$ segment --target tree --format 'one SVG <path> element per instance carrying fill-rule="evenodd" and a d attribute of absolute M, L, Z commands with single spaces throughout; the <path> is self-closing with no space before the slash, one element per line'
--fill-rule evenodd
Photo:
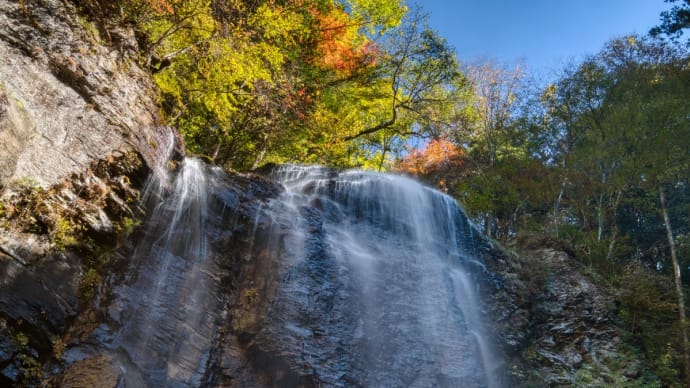
<path fill-rule="evenodd" d="M 654 131 L 656 136 L 646 136 L 643 144 L 636 150 L 642 162 L 642 184 L 658 191 L 660 209 L 663 219 L 671 262 L 677 298 L 679 319 L 681 323 L 683 342 L 683 360 L 686 384 L 690 385 L 690 343 L 688 339 L 687 319 L 680 267 L 675 240 L 674 230 L 670 220 L 665 192 L 666 185 L 672 187 L 687 182 L 687 178 L 690 174 L 690 164 L 686 158 L 690 149 L 690 124 L 687 118 L 690 107 L 686 97 L 690 91 L 690 71 L 685 64 L 684 58 L 679 58 L 674 61 L 667 62 L 663 67 L 654 69 L 646 74 L 643 93 L 647 103 L 641 106 L 645 110 L 644 120 L 641 124 Z M 640 91 L 638 86 L 636 93 Z"/>
<path fill-rule="evenodd" d="M 490 62 L 465 67 L 465 73 L 474 91 L 474 97 L 472 104 L 475 114 L 474 125 L 470 126 L 466 135 L 471 141 L 471 147 L 476 159 L 480 160 L 487 165 L 493 165 L 499 156 L 499 152 L 504 151 L 510 152 L 506 148 L 510 142 L 510 136 L 507 132 L 511 130 L 511 121 L 516 115 L 524 97 L 522 81 L 524 76 L 524 71 L 519 65 L 512 68 Z"/>
<path fill-rule="evenodd" d="M 191 152 L 203 155 L 213 162 L 239 169 L 252 169 L 267 161 L 279 162 L 296 159 L 307 150 L 316 147 L 315 141 L 326 141 L 308 121 L 320 98 L 325 84 L 338 89 L 346 85 L 346 81 L 370 75 L 379 53 L 371 39 L 385 34 L 399 23 L 405 9 L 399 0 L 287 1 L 201 0 L 126 0 L 124 9 L 128 19 L 140 28 L 143 38 L 143 60 L 151 69 L 162 94 L 162 103 L 170 124 L 180 129 Z"/>
<path fill-rule="evenodd" d="M 412 148 L 408 148 L 408 152 L 397 164 L 395 169 L 399 172 L 421 177 L 446 192 L 457 187 L 457 180 L 461 178 L 467 169 L 467 163 L 469 162 L 461 148 L 444 138 L 429 140 L 421 150 Z"/>
<path fill-rule="evenodd" d="M 406 121 L 403 116 L 410 116 L 415 124 L 423 125 L 430 121 L 434 106 L 449 102 L 448 91 L 461 76 L 458 70 L 455 55 L 444 39 L 440 37 L 427 26 L 427 17 L 417 10 L 403 20 L 403 25 L 380 44 L 383 54 L 376 69 L 376 75 L 384 81 L 388 90 L 382 90 L 387 100 L 386 109 L 381 116 L 374 119 L 373 124 L 344 136 L 347 141 L 390 128 L 395 128 L 398 123 Z M 396 132 L 403 135 L 411 131 L 410 125 L 403 125 L 396 128 Z"/>
<path fill-rule="evenodd" d="M 466 193 L 464 201 L 481 220 L 478 223 L 488 235 L 496 237 L 500 234 L 508 236 L 511 223 L 525 207 L 521 200 L 517 199 L 518 192 L 509 190 L 509 174 L 520 172 L 511 170 L 511 165 L 518 165 L 526 160 L 524 133 L 517 125 L 517 117 L 527 96 L 527 88 L 523 82 L 524 73 L 519 65 L 512 68 L 490 62 L 466 67 L 464 71 L 472 91 L 469 101 L 457 100 L 457 125 L 452 132 L 451 136 L 457 144 L 463 144 L 472 160 L 472 172 L 460 190 Z M 510 207 L 509 211 L 503 205 Z"/>
<path fill-rule="evenodd" d="M 603 268 L 612 269 L 620 234 L 630 235 L 634 223 L 655 219 L 662 223 L 663 229 L 654 229 L 651 244 L 656 247 L 667 246 L 674 279 L 682 341 L 680 346 L 686 378 L 690 378 L 690 366 L 684 295 L 676 244 L 676 235 L 668 208 L 666 191 L 686 185 L 690 172 L 686 155 L 690 149 L 690 124 L 687 119 L 690 106 L 687 96 L 690 91 L 690 83 L 687 54 L 674 45 L 637 36 L 629 36 L 611 41 L 598 55 L 589 58 L 559 81 L 550 99 L 552 107 L 549 111 L 562 132 L 563 141 L 568 144 L 567 152 L 559 156 L 569 168 L 565 171 L 571 184 L 564 195 L 570 211 L 567 217 L 586 232 L 584 245 L 591 260 L 598 259 Z M 627 220 L 635 220 L 632 226 L 621 221 L 619 209 L 624 202 L 628 212 L 632 201 L 637 201 L 638 213 Z M 627 252 L 643 252 L 646 248 L 638 241 L 631 241 L 634 247 Z M 656 262 L 663 262 L 660 254 Z"/>
<path fill-rule="evenodd" d="M 458 70 L 455 55 L 445 41 L 428 28 L 426 18 L 418 9 L 403 18 L 401 25 L 373 42 L 369 51 L 374 54 L 369 66 L 358 73 L 325 82 L 309 122 L 311 133 L 316 133 L 325 140 L 320 148 L 311 150 L 310 154 L 319 161 L 340 165 L 354 165 L 381 169 L 390 164 L 391 158 L 404 150 L 406 139 L 413 137 L 429 137 L 439 136 L 445 126 L 451 124 L 453 102 L 469 90 Z"/>
<path fill-rule="evenodd" d="M 690 27 L 690 0 L 666 0 L 667 3 L 676 4 L 670 10 L 662 12 L 661 17 L 661 24 L 655 27 L 650 30 L 651 35 L 655 36 L 664 35 L 670 36 L 672 40 L 676 41 L 682 35 L 684 30 Z M 688 43 L 690 46 L 690 39 Z"/>

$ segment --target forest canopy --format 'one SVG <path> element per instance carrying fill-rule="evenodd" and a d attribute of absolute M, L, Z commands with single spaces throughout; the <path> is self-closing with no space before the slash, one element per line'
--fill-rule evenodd
<path fill-rule="evenodd" d="M 453 49 L 428 26 L 426 16 L 418 9 L 410 9 L 400 0 L 243 1 L 239 0 L 123 0 L 110 10 L 98 2 L 83 1 L 92 14 L 112 13 L 138 30 L 142 61 L 153 73 L 161 93 L 161 104 L 169 125 L 176 127 L 184 136 L 188 150 L 220 165 L 241 170 L 253 169 L 270 162 L 315 162 L 341 166 L 390 166 L 394 153 L 401 150 L 409 136 L 429 137 L 450 122 L 456 103 L 469 95 L 469 89 L 459 70 Z"/>

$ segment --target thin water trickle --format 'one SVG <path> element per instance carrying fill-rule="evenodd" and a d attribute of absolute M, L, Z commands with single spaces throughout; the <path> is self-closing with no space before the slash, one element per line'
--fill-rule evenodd
<path fill-rule="evenodd" d="M 156 140 L 156 162 L 152 167 L 152 173 L 146 185 L 142 199 L 150 210 L 138 243 L 132 250 L 127 281 L 115 287 L 113 300 L 108 310 L 110 317 L 114 320 L 106 347 L 112 350 L 121 361 L 121 367 L 133 372 L 125 374 L 131 380 L 135 371 L 148 386 L 186 387 L 202 385 L 207 369 L 213 340 L 216 333 L 220 314 L 217 304 L 218 285 L 217 270 L 209 248 L 209 193 L 215 189 L 217 173 L 198 159 L 187 158 L 177 164 L 170 161 L 175 144 L 172 131 L 163 131 Z"/>
<path fill-rule="evenodd" d="M 138 278 L 131 284 L 122 285 L 116 290 L 118 295 L 127 301 L 127 307 L 123 314 L 123 325 L 115 336 L 114 346 L 124 348 L 150 384 L 159 384 L 163 386 L 200 386 L 206 369 L 217 320 L 215 265 L 210 258 L 208 244 L 208 197 L 212 177 L 203 163 L 195 159 L 185 159 L 169 186 L 169 193 L 161 195 L 164 199 L 149 218 L 147 236 L 138 247 L 132 262 L 138 264 Z"/>

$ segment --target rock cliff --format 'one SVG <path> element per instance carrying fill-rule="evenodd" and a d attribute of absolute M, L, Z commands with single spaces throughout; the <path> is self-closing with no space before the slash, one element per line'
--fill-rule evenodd
<path fill-rule="evenodd" d="M 521 253 L 507 253 L 501 249 L 487 248 L 484 256 L 490 268 L 500 280 L 490 299 L 496 332 L 501 338 L 512 364 L 508 365 L 509 371 L 519 383 L 530 386 L 605 386 L 646 385 L 651 383 L 649 374 L 643 377 L 644 365 L 634 350 L 623 342 L 611 306 L 613 297 L 590 278 L 585 267 L 573 257 L 573 251 L 559 241 L 546 238 L 531 238 L 530 242 L 520 241 Z"/>
<path fill-rule="evenodd" d="M 151 79 L 133 61 L 133 39 L 120 31 L 123 41 L 115 47 L 103 44 L 92 24 L 81 17 L 71 3 L 58 0 L 15 1 L 1 0 L 0 5 L 0 339 L 0 384 L 34 383 L 47 371 L 40 366 L 60 357 L 64 345 L 64 333 L 82 307 L 80 303 L 96 292 L 107 251 L 137 222 L 143 211 L 138 205 L 139 192 L 158 151 L 156 145 L 164 130 L 160 127 Z"/>
<path fill-rule="evenodd" d="M 76 9 L 67 2 L 51 0 L 16 2 L 3 0 L 0 5 L 0 185 L 6 186 L 13 181 L 29 177 L 44 189 L 58 183 L 71 174 L 85 171 L 93 162 L 117 151 L 124 153 L 134 150 L 149 158 L 150 128 L 158 123 L 150 78 L 134 62 L 132 48 L 135 42 L 111 47 L 101 44 L 97 30 L 87 20 L 79 17 Z"/>

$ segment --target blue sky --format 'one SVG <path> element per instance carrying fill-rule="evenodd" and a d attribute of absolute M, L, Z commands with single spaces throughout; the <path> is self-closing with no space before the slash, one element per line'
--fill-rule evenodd
<path fill-rule="evenodd" d="M 644 34 L 659 21 L 659 13 L 671 7 L 662 0 L 416 0 L 429 14 L 431 27 L 448 40 L 451 46 L 455 47 L 460 61 L 465 63 L 484 58 L 510 63 L 523 59 L 532 73 L 541 74 L 559 70 L 569 59 L 581 59 L 584 55 L 597 53 L 609 39 L 634 32 Z"/>

